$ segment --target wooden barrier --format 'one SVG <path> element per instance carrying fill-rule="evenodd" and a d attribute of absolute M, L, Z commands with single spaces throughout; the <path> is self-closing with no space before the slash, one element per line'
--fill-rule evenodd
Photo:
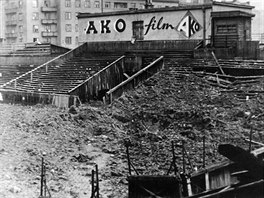
<path fill-rule="evenodd" d="M 68 108 L 73 105 L 78 106 L 80 105 L 80 101 L 78 96 L 62 94 L 51 94 L 32 92 L 25 92 L 14 90 L 9 90 L 1 89 L 0 92 L 0 103 L 20 104 L 25 105 L 47 104 L 50 104 L 60 108 Z"/>
<path fill-rule="evenodd" d="M 162 68 L 164 64 L 163 61 L 163 55 L 146 67 L 142 69 L 126 80 L 122 82 L 115 87 L 110 90 L 106 93 L 106 97 L 105 101 L 108 103 L 110 103 L 115 99 L 121 96 L 123 92 L 129 89 L 135 88 L 141 81 L 145 80 L 151 76 Z"/>
<path fill-rule="evenodd" d="M 78 95 L 80 98 L 82 102 L 86 102 L 92 99 L 94 99 L 94 97 L 98 97 L 100 91 L 104 90 L 108 90 L 115 86 L 121 82 L 123 81 L 124 75 L 124 67 L 125 56 L 123 56 L 118 59 L 89 78 L 81 84 L 77 86 L 68 92 L 69 94 L 74 95 Z"/>
<path fill-rule="evenodd" d="M 153 40 L 151 41 L 138 41 L 134 43 L 132 43 L 128 41 L 98 42 L 88 42 L 87 44 L 87 48 L 89 52 L 128 52 L 139 51 L 146 52 L 159 51 L 160 55 L 163 51 L 182 51 L 193 50 L 197 45 L 200 41 L 201 40 Z"/>
<path fill-rule="evenodd" d="M 139 198 L 158 197 L 177 198 L 182 197 L 180 193 L 180 183 L 176 177 L 174 176 L 129 176 L 128 179 L 129 184 L 128 189 L 129 187 L 129 193 L 128 197 L 131 198 Z"/>

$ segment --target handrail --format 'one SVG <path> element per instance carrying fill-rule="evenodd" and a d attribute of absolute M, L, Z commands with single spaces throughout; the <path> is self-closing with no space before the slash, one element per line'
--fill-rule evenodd
<path fill-rule="evenodd" d="M 122 56 L 113 62 L 109 64 L 109 65 L 104 68 L 100 70 L 95 74 L 90 77 L 80 84 L 73 88 L 69 91 L 67 92 L 69 93 L 73 92 L 75 90 L 86 83 L 95 76 L 107 69 L 118 62 L 124 58 L 125 58 L 125 55 Z"/>
<path fill-rule="evenodd" d="M 70 51 L 58 56 L 51 60 L 50 60 L 47 62 L 27 72 L 21 75 L 16 78 L 11 80 L 0 86 L 0 87 L 4 87 L 13 82 L 14 82 L 23 77 L 33 73 L 35 71 L 46 66 L 50 63 L 58 59 L 60 59 L 60 58 L 69 54 L 75 50 L 82 47 L 82 46 L 86 44 L 85 42 L 84 44 L 83 44 L 77 48 L 70 50 Z"/>
<path fill-rule="evenodd" d="M 125 84 L 129 82 L 142 73 L 146 70 L 151 67 L 158 62 L 164 58 L 164 56 L 160 56 L 160 57 L 150 64 L 144 68 L 133 75 L 124 81 L 122 82 L 118 85 L 111 89 L 107 92 L 105 93 L 108 95 L 109 95 L 115 91 L 119 88 L 123 86 Z"/>

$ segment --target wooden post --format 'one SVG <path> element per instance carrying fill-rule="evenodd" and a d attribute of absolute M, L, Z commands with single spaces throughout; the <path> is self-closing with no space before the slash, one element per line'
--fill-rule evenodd
<path fill-rule="evenodd" d="M 31 72 L 30 75 L 30 80 L 32 83 L 33 79 L 33 72 Z"/>
<path fill-rule="evenodd" d="M 206 191 L 210 190 L 210 186 L 209 177 L 209 172 L 206 172 L 205 175 L 205 183 Z"/>
<path fill-rule="evenodd" d="M 225 75 L 224 71 L 223 70 L 216 57 L 213 51 L 211 53 L 214 59 L 222 74 Z"/>

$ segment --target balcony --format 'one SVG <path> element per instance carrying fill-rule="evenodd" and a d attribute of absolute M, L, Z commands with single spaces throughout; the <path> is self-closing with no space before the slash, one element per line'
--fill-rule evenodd
<path fill-rule="evenodd" d="M 17 20 L 8 20 L 10 21 L 6 21 L 6 26 L 16 26 L 17 24 Z"/>
<path fill-rule="evenodd" d="M 14 38 L 18 37 L 18 34 L 16 33 L 6 33 L 6 37 L 9 38 Z"/>
<path fill-rule="evenodd" d="M 41 7 L 41 11 L 44 12 L 57 12 L 57 8 L 55 7 Z"/>
<path fill-rule="evenodd" d="M 42 33 L 42 37 L 57 37 L 58 35 L 58 33 L 56 32 L 54 32 L 42 31 L 41 35 Z"/>
<path fill-rule="evenodd" d="M 16 6 L 14 7 L 5 7 L 5 10 L 6 14 L 15 13 L 17 13 L 18 9 L 18 7 Z"/>
<path fill-rule="evenodd" d="M 57 20 L 55 19 L 42 19 L 41 22 L 43 24 L 57 24 Z"/>

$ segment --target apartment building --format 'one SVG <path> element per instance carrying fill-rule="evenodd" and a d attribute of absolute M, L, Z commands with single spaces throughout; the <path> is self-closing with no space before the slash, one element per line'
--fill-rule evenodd
<path fill-rule="evenodd" d="M 0 17 L 5 21 L 4 27 L 2 31 L 5 32 L 3 39 L 5 43 L 20 44 L 33 42 L 50 43 L 69 48 L 74 48 L 78 46 L 79 40 L 78 36 L 79 34 L 78 20 L 76 16 L 79 13 L 95 13 L 117 11 L 133 9 L 145 9 L 146 0 L 2 0 L 5 4 L 3 11 L 4 11 L 4 17 Z M 152 4 L 154 8 L 177 6 L 179 5 L 179 0 L 148 0 L 148 3 Z M 0 35 L 1 37 L 1 30 Z"/>
<path fill-rule="evenodd" d="M 5 19 L 4 6 L 4 1 L 2 1 L 0 0 L 0 44 L 3 43 L 5 35 L 4 37 L 5 20 L 3 19 Z"/>

